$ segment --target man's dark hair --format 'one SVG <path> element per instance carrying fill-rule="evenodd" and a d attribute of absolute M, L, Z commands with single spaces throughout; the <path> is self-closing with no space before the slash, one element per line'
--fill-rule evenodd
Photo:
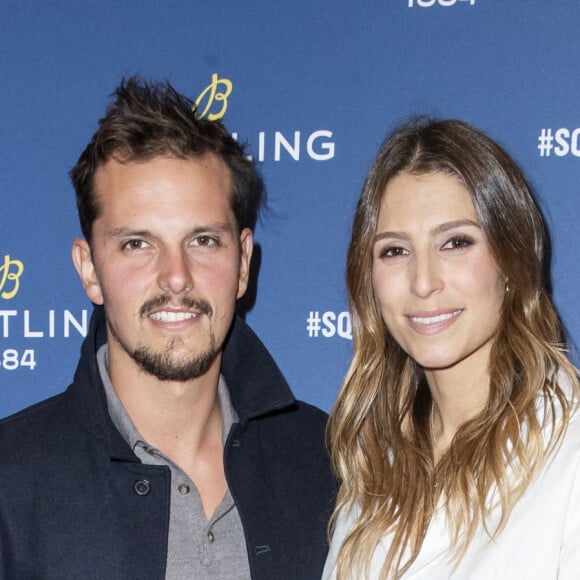
<path fill-rule="evenodd" d="M 159 156 L 169 156 L 180 159 L 194 159 L 209 154 L 214 154 L 221 158 L 229 168 L 232 183 L 231 206 L 240 229 L 255 226 L 264 194 L 262 181 L 253 164 L 247 157 L 242 146 L 232 138 L 222 123 L 196 117 L 194 102 L 178 93 L 168 82 L 152 83 L 135 76 L 123 81 L 113 94 L 115 100 L 108 108 L 104 117 L 100 120 L 98 129 L 70 172 L 70 177 L 76 193 L 77 206 L 82 233 L 88 242 L 92 243 L 92 224 L 99 216 L 101 210 L 99 200 L 94 189 L 94 180 L 97 169 L 112 159 L 122 163 L 144 161 Z"/>

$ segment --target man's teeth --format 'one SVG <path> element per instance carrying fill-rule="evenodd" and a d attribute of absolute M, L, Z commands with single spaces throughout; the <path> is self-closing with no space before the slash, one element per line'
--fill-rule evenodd
<path fill-rule="evenodd" d="M 160 311 L 161 312 L 156 312 L 149 315 L 150 318 L 157 321 L 168 322 L 179 322 L 191 319 L 197 316 L 195 313 L 189 312 L 182 312 Z"/>
<path fill-rule="evenodd" d="M 463 310 L 457 310 L 453 312 L 430 317 L 422 317 L 412 316 L 410 317 L 413 322 L 420 324 L 428 325 L 435 324 L 448 320 L 460 314 Z"/>

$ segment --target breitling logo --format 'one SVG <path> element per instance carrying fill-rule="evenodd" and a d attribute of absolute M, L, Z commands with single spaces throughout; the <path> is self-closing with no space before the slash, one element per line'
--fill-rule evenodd
<path fill-rule="evenodd" d="M 223 78 L 219 78 L 217 73 L 213 73 L 211 82 L 199 95 L 195 101 L 195 110 L 198 118 L 206 118 L 210 121 L 215 121 L 223 118 L 227 110 L 228 104 L 228 100 L 233 88 L 232 82 L 228 79 Z"/>
<path fill-rule="evenodd" d="M 19 260 L 13 259 L 12 260 L 8 254 L 4 256 L 4 261 L 0 266 L 0 296 L 2 299 L 9 300 L 16 296 L 19 290 L 20 280 L 19 280 L 24 270 L 24 264 Z"/>

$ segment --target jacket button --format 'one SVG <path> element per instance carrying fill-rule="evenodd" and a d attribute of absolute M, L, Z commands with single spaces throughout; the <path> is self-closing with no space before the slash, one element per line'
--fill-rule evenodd
<path fill-rule="evenodd" d="M 139 495 L 142 496 L 149 494 L 151 486 L 150 487 L 150 482 L 147 480 L 139 480 L 135 482 L 134 487 L 135 492 Z"/>
<path fill-rule="evenodd" d="M 180 494 L 185 495 L 189 493 L 190 491 L 190 487 L 186 483 L 182 483 L 178 486 L 178 490 Z"/>

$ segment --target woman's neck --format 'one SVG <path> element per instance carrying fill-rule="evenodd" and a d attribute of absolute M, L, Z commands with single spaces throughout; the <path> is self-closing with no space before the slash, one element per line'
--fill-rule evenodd
<path fill-rule="evenodd" d="M 430 416 L 429 422 L 435 455 L 437 460 L 448 448 L 452 440 L 460 427 L 479 413 L 484 407 L 488 399 L 490 380 L 486 356 L 485 362 L 480 361 L 464 361 L 447 369 L 425 370 L 425 375 L 433 400 L 433 405 Z"/>

